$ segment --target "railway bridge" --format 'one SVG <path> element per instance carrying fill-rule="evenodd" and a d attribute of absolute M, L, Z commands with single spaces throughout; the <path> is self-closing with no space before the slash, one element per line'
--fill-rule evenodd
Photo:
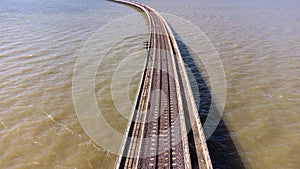
<path fill-rule="evenodd" d="M 183 168 L 190 169 L 194 168 L 207 169 L 213 168 L 211 162 L 205 139 L 190 85 L 181 55 L 173 34 L 167 23 L 158 12 L 148 6 L 128 1 L 112 0 L 114 2 L 125 4 L 137 9 L 144 13 L 148 19 L 150 27 L 149 42 L 147 46 L 148 54 L 144 70 L 137 95 L 121 147 L 115 166 L 115 168 Z"/>

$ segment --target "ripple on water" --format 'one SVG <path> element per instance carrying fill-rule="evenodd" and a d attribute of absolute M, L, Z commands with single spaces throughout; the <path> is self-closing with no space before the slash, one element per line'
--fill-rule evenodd
<path fill-rule="evenodd" d="M 88 138 L 77 120 L 72 101 L 71 81 L 76 57 L 88 38 L 100 27 L 112 20 L 135 11 L 127 7 L 103 1 L 75 2 L 63 2 L 59 1 L 43 2 L 38 0 L 34 2 L 6 1 L 0 1 L 0 78 L 0 168 L 112 168 L 115 160 L 115 156 L 100 148 Z M 238 149 L 241 156 L 248 166 L 254 168 L 296 168 L 300 166 L 299 153 L 300 146 L 299 99 L 299 66 L 300 18 L 298 10 L 283 7 L 279 9 L 271 6 L 253 7 L 255 3 L 251 1 L 251 8 L 244 4 L 215 4 L 211 2 L 197 2 L 172 2 L 172 3 L 149 1 L 149 4 L 160 11 L 182 16 L 196 24 L 209 38 L 216 48 L 222 60 L 227 78 L 227 101 L 223 119 Z M 106 117 L 117 130 L 123 131 L 127 123 L 125 119 L 117 115 L 116 111 L 112 106 L 110 91 L 110 79 L 114 69 L 123 58 L 122 53 L 125 48 L 128 53 L 138 52 L 144 39 L 139 37 L 130 39 L 115 48 L 107 59 L 108 64 L 98 69 L 96 80 L 96 95 L 106 113 Z M 136 86 L 139 82 L 139 74 L 132 80 L 130 90 L 132 101 L 135 94 Z M 219 145 L 226 146 L 221 140 L 216 140 Z M 138 58 L 137 61 L 141 66 L 143 58 Z M 186 33 L 192 40 L 193 34 Z M 200 54 L 207 54 L 205 50 Z M 121 120 L 116 123 L 116 118 Z M 121 80 L 120 85 L 125 83 Z"/>

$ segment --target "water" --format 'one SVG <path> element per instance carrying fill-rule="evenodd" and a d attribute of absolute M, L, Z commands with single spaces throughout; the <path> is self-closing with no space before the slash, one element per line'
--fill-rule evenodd
<path fill-rule="evenodd" d="M 77 119 L 72 100 L 72 75 L 77 56 L 87 40 L 101 27 L 113 20 L 136 11 L 127 7 L 104 1 L 59 1 L 1 0 L 0 5 L 0 84 L 1 88 L 0 95 L 0 168 L 112 168 L 116 157 L 95 144 L 85 133 Z M 300 164 L 299 142 L 300 136 L 299 109 L 300 63 L 299 54 L 300 35 L 299 31 L 300 25 L 299 2 L 290 1 L 281 2 L 277 0 L 242 2 L 232 0 L 227 3 L 219 1 L 194 1 L 186 2 L 150 1 L 145 3 L 161 12 L 174 14 L 189 20 L 201 29 L 209 38 L 219 54 L 224 66 L 227 82 L 227 98 L 221 131 L 228 131 L 228 135 L 224 137 L 214 137 L 210 139 L 211 147 L 220 148 L 228 139 L 234 143 L 238 156 L 233 156 L 233 148 L 225 148 L 230 144 L 225 144 L 224 153 L 227 157 L 240 158 L 245 168 L 298 168 Z M 119 124 L 112 124 L 116 130 L 123 133 L 127 121 L 115 113 L 110 97 L 104 97 L 109 90 L 111 72 L 115 70 L 114 66 L 106 65 L 98 69 L 96 81 L 96 92 L 99 105 L 104 105 L 103 109 L 110 121 L 119 120 Z M 125 48 L 129 51 L 143 51 L 142 43 L 147 37 L 142 35 L 128 40 L 115 48 L 111 53 L 117 55 Z M 130 99 L 133 100 L 138 84 L 140 75 L 136 74 L 134 79 L 129 79 L 131 84 L 129 90 Z M 115 64 L 120 62 L 120 57 L 108 58 L 108 63 Z M 213 157 L 215 165 L 221 166 L 225 162 Z M 102 70 L 106 70 L 105 75 L 109 79 L 101 81 Z M 233 164 L 237 159 L 225 159 L 227 165 Z M 143 55 L 136 56 L 139 64 L 143 64 Z M 124 114 L 128 114 L 131 108 L 124 108 Z M 207 75 L 203 72 L 203 78 L 209 81 Z M 120 81 L 120 89 L 126 81 Z M 191 35 L 185 35 L 176 32 L 182 37 Z M 132 69 L 141 69 L 133 66 Z"/>

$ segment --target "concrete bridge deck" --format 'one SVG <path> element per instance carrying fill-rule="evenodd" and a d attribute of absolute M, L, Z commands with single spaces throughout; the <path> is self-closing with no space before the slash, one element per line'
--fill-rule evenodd
<path fill-rule="evenodd" d="M 132 2 L 115 0 L 114 2 L 125 4 L 140 10 L 148 17 L 151 33 L 150 33 L 147 59 L 140 86 L 133 111 L 126 130 L 125 135 L 115 167 L 116 168 L 197 168 L 205 169 L 212 168 L 212 166 L 201 124 L 198 115 L 197 110 L 185 69 L 176 41 L 168 25 L 162 17 L 154 10 L 150 7 Z"/>

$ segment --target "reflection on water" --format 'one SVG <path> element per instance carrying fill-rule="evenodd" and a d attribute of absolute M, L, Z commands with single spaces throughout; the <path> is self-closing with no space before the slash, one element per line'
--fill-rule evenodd
<path fill-rule="evenodd" d="M 89 0 L 88 3 L 77 0 L 67 2 L 56 0 L 49 2 L 26 0 L 0 0 L 0 87 L 0 168 L 111 168 L 114 164 L 116 157 L 99 147 L 89 139 L 79 124 L 73 107 L 71 90 L 73 70 L 77 55 L 87 39 L 99 28 L 115 18 L 136 12 L 128 7 L 104 1 Z M 217 155 L 214 160 L 217 166 L 233 166 L 241 161 L 246 168 L 296 168 L 300 165 L 299 156 L 300 140 L 299 105 L 300 68 L 299 52 L 300 36 L 299 32 L 300 24 L 299 6 L 298 2 L 289 1 L 284 4 L 276 0 L 267 1 L 263 3 L 259 1 L 252 1 L 248 3 L 243 3 L 232 0 L 228 3 L 217 1 L 212 3 L 203 0 L 199 1 L 172 2 L 166 1 L 149 1 L 145 2 L 159 11 L 174 14 L 190 20 L 206 33 L 218 51 L 224 66 L 227 79 L 227 100 L 222 122 L 219 129 L 209 141 L 209 148 Z M 96 88 L 99 104 L 103 104 L 108 119 L 114 120 L 115 113 L 109 116 L 113 108 L 113 102 L 101 100 L 110 87 L 104 81 L 98 81 Z M 209 79 L 198 60 L 193 60 L 200 70 L 203 81 L 198 84 L 207 85 L 200 87 L 204 99 L 200 106 L 200 113 L 204 114 L 207 109 L 205 100 L 209 101 Z M 140 45 L 144 38 L 139 38 L 128 42 L 118 50 L 142 50 Z M 136 74 L 135 79 L 127 79 L 132 81 L 129 89 L 132 101 L 140 77 Z M 121 131 L 126 121 L 119 124 L 111 124 Z M 109 77 L 109 65 L 98 69 L 107 71 Z M 177 32 L 180 37 L 187 36 L 193 41 L 193 35 L 184 35 Z M 113 56 L 111 62 L 118 62 Z M 142 56 L 138 62 L 142 63 Z"/>

